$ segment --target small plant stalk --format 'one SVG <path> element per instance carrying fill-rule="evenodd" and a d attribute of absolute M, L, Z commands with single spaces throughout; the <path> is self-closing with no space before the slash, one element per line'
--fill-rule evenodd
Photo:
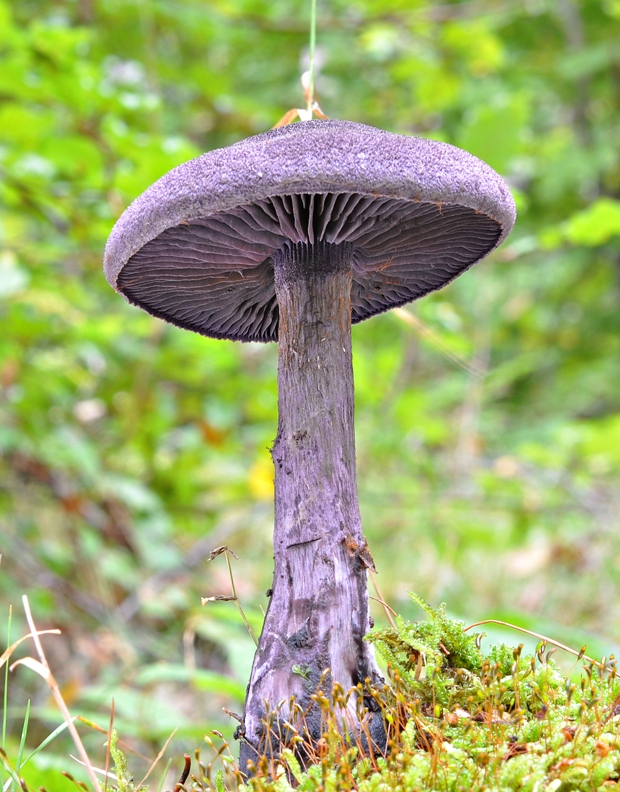
<path fill-rule="evenodd" d="M 309 51 L 309 73 L 307 97 L 307 105 L 306 109 L 310 119 L 313 111 L 315 88 L 315 60 L 316 38 L 316 0 L 311 0 L 310 40 Z"/>

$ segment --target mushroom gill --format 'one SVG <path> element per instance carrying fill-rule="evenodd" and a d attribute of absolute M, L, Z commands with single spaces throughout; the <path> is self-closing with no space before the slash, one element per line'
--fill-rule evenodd
<path fill-rule="evenodd" d="M 120 273 L 117 286 L 128 300 L 160 318 L 207 336 L 234 340 L 269 342 L 278 339 L 278 312 L 273 273 L 273 256 L 287 243 L 350 243 L 353 247 L 352 324 L 416 299 L 445 285 L 485 255 L 496 243 L 501 233 L 501 225 L 485 214 L 465 206 L 353 193 L 333 193 L 278 195 L 168 228 L 134 254 Z"/>

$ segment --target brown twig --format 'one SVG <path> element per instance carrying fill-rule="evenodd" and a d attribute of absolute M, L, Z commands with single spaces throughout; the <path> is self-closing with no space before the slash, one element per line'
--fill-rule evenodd
<path fill-rule="evenodd" d="M 174 792 L 180 792 L 184 784 L 189 776 L 191 765 L 191 758 L 189 754 L 184 754 L 185 765 L 180 777 L 173 791 Z"/>
<path fill-rule="evenodd" d="M 152 763 L 146 774 L 137 786 L 138 789 L 140 789 L 148 778 L 155 767 L 165 752 L 168 746 L 178 730 L 175 728 L 162 747 L 154 761 Z"/>
<path fill-rule="evenodd" d="M 371 571 L 370 576 L 373 586 L 377 594 L 377 597 L 373 597 L 369 595 L 369 598 L 374 600 L 380 603 L 384 609 L 387 618 L 392 628 L 396 630 L 396 624 L 393 617 L 397 616 L 397 614 L 385 601 L 376 581 L 376 574 Z"/>
<path fill-rule="evenodd" d="M 248 632 L 257 647 L 258 643 L 241 605 L 238 600 L 230 558 L 230 553 L 238 561 L 238 557 L 227 545 L 223 545 L 212 550 L 209 556 L 209 561 L 213 560 L 221 554 L 225 554 L 231 583 L 232 592 L 232 596 L 228 595 L 216 595 L 211 597 L 201 598 L 202 606 L 212 601 L 234 601 L 237 607 Z"/>

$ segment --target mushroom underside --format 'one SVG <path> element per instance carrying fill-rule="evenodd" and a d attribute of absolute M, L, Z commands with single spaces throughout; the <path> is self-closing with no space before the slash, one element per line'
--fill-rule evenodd
<path fill-rule="evenodd" d="M 173 324 L 214 338 L 266 342 L 278 340 L 278 308 L 274 284 L 273 255 L 288 243 L 348 243 L 353 246 L 352 267 L 351 316 L 352 324 L 416 299 L 445 285 L 493 249 L 501 233 L 501 225 L 488 215 L 466 206 L 352 193 L 323 193 L 275 196 L 168 228 L 133 255 L 119 274 L 117 287 L 132 303 Z"/>

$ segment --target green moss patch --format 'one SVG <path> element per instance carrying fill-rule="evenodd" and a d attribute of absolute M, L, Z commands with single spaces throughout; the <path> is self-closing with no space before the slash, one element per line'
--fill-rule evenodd
<path fill-rule="evenodd" d="M 413 623 L 398 616 L 394 626 L 366 636 L 389 666 L 389 685 L 372 693 L 388 725 L 388 749 L 374 752 L 367 738 L 363 711 L 360 731 L 343 737 L 341 707 L 356 700 L 356 691 L 315 694 L 325 716 L 325 737 L 314 747 L 304 740 L 303 729 L 277 762 L 261 762 L 255 777 L 238 786 L 243 792 L 330 792 L 334 790 L 357 790 L 361 792 L 414 792 L 428 790 L 447 792 L 561 792 L 617 789 L 620 775 L 620 685 L 614 660 L 584 661 L 582 650 L 571 673 L 563 674 L 554 662 L 547 644 L 543 641 L 532 656 L 522 654 L 522 647 L 494 646 L 485 654 L 477 636 L 466 631 L 463 623 L 447 617 L 444 606 L 434 610 L 412 594 L 413 599 L 426 610 L 427 620 Z M 228 781 L 222 772 L 212 782 L 210 769 L 184 785 L 187 790 L 232 790 L 238 785 L 229 762 Z M 303 770 L 299 758 L 306 750 L 311 762 Z"/>

